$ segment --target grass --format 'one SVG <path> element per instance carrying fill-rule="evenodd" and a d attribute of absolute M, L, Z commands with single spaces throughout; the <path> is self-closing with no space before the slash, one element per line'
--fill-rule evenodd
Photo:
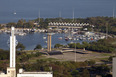
<path fill-rule="evenodd" d="M 46 56 L 40 56 L 38 57 L 34 57 L 28 60 L 28 62 L 34 63 L 39 59 L 41 59 L 47 61 L 54 61 L 58 59 L 52 58 L 46 58 Z"/>
<path fill-rule="evenodd" d="M 23 52 L 27 52 L 25 53 L 30 54 L 34 52 L 40 52 L 37 50 L 26 50 Z"/>
<path fill-rule="evenodd" d="M 101 56 L 112 56 L 114 54 L 110 53 L 102 53 Z"/>
<path fill-rule="evenodd" d="M 108 57 L 104 58 L 96 58 L 92 60 L 95 60 L 97 62 L 99 62 L 108 61 Z"/>
<path fill-rule="evenodd" d="M 44 56 L 40 56 L 38 57 L 34 57 L 28 60 L 28 62 L 35 63 L 36 61 L 36 60 L 40 59 L 44 59 L 46 57 Z"/>

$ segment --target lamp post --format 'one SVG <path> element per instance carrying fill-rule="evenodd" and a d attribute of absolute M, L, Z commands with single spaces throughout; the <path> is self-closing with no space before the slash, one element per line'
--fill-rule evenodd
<path fill-rule="evenodd" d="M 75 63 L 76 61 L 76 42 L 75 44 Z"/>
<path fill-rule="evenodd" d="M 75 63 L 76 61 L 76 41 L 75 42 Z M 75 40 L 77 39 L 73 39 Z"/>

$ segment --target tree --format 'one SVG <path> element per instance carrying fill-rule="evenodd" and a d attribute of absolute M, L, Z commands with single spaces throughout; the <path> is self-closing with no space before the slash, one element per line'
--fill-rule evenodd
<path fill-rule="evenodd" d="M 59 48 L 64 46 L 60 44 L 55 44 L 54 48 Z"/>
<path fill-rule="evenodd" d="M 96 73 L 98 75 L 103 75 L 101 76 L 107 75 L 110 71 L 110 67 L 106 65 L 102 65 L 98 66 L 95 66 L 91 67 L 90 71 L 94 71 L 94 73 Z"/>
<path fill-rule="evenodd" d="M 0 25 L 0 30 L 2 27 L 0 23 Z"/>
<path fill-rule="evenodd" d="M 42 49 L 42 47 L 39 43 L 34 49 L 34 50 L 38 49 Z"/>
<path fill-rule="evenodd" d="M 15 28 L 16 24 L 17 23 L 11 22 L 7 24 L 6 27 L 11 28 L 13 25 Z"/>
<path fill-rule="evenodd" d="M 90 77 L 89 71 L 86 69 L 84 69 L 82 73 L 82 77 Z"/>
<path fill-rule="evenodd" d="M 72 76 L 75 77 L 80 77 L 79 71 L 77 70 L 73 70 L 71 73 Z"/>
<path fill-rule="evenodd" d="M 9 58 L 9 51 L 3 50 L 4 49 L 0 49 L 0 60 L 8 60 Z"/>
<path fill-rule="evenodd" d="M 86 60 L 85 62 L 90 66 L 94 65 L 95 63 L 95 61 L 93 60 Z"/>
<path fill-rule="evenodd" d="M 111 62 L 112 62 L 113 58 L 114 57 L 116 56 L 111 56 L 107 59 Z"/>
<path fill-rule="evenodd" d="M 23 27 L 24 23 L 26 23 L 26 21 L 22 19 L 18 21 L 16 27 L 19 27 L 17 28 L 22 27 L 20 28 L 24 27 L 24 25 Z"/>
<path fill-rule="evenodd" d="M 21 51 L 25 49 L 25 46 L 23 44 L 19 42 L 17 46 L 16 45 L 16 49 L 19 49 Z"/>
<path fill-rule="evenodd" d="M 33 28 L 34 24 L 34 22 L 33 21 L 29 21 L 28 23 L 28 27 L 31 28 Z"/>

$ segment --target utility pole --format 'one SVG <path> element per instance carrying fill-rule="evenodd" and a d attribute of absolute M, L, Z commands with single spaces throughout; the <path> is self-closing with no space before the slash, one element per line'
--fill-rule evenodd
<path fill-rule="evenodd" d="M 76 61 L 76 41 L 75 43 L 75 63 Z"/>

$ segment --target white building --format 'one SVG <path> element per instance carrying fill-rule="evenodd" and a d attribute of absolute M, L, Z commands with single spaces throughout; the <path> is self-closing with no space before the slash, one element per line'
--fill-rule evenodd
<path fill-rule="evenodd" d="M 52 72 L 24 72 L 23 69 L 19 69 L 19 74 L 18 72 L 17 77 L 53 77 L 53 76 Z"/>

